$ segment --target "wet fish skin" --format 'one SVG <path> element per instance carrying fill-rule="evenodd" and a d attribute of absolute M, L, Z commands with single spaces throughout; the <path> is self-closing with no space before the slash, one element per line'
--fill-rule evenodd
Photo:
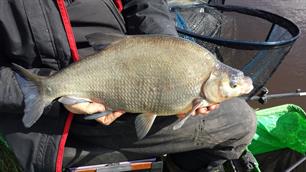
<path fill-rule="evenodd" d="M 226 99 L 246 93 L 251 88 L 252 82 L 244 82 L 248 79 L 243 76 L 235 77 L 239 72 L 219 62 L 209 51 L 197 44 L 187 40 L 168 36 L 147 35 L 145 36 L 129 36 L 118 41 L 112 44 L 102 51 L 73 64 L 48 78 L 43 78 L 36 76 L 19 66 L 15 66 L 30 82 L 27 83 L 28 87 L 22 87 L 24 93 L 31 97 L 25 100 L 26 107 L 23 121 L 25 126 L 29 127 L 36 122 L 41 115 L 45 106 L 55 99 L 68 96 L 98 100 L 102 102 L 107 106 L 114 110 L 118 109 L 134 113 L 145 113 L 136 122 L 138 132 L 145 131 L 138 136 L 141 138 L 148 132 L 156 116 L 160 116 L 171 115 L 183 112 L 188 113 L 192 108 L 192 101 L 202 96 L 210 103 L 218 103 Z M 231 78 L 236 78 L 237 86 L 234 91 L 228 86 L 231 82 Z M 221 95 L 219 86 L 223 84 L 222 88 L 227 95 Z M 19 77 L 19 83 L 23 79 Z M 206 92 L 215 92 L 208 94 Z M 234 92 L 236 94 L 228 94 Z"/>
<path fill-rule="evenodd" d="M 52 99 L 68 95 L 72 95 L 76 97 L 99 98 L 112 109 L 122 109 L 137 113 L 142 112 L 150 112 L 162 115 L 170 115 L 177 113 L 178 109 L 185 109 L 195 97 L 199 95 L 202 84 L 210 76 L 210 72 L 215 65 L 216 60 L 210 52 L 195 44 L 178 38 L 153 36 L 136 36 L 127 38 L 99 53 L 74 64 L 51 77 L 46 82 L 52 91 L 48 96 Z"/>

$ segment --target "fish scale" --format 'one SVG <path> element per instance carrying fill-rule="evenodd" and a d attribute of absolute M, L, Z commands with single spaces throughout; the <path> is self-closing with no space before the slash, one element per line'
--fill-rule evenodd
<path fill-rule="evenodd" d="M 133 113 L 143 113 L 136 118 L 135 123 L 138 138 L 143 138 L 151 127 L 156 116 L 174 115 L 180 113 L 188 113 L 187 117 L 189 117 L 194 108 L 208 105 L 214 103 L 219 103 L 224 100 L 247 93 L 253 88 L 251 79 L 238 70 L 225 65 L 217 60 L 215 56 L 206 49 L 195 43 L 181 38 L 166 36 L 155 35 L 143 36 L 129 36 L 116 41 L 101 51 L 94 55 L 85 58 L 77 62 L 47 78 L 41 78 L 31 73 L 22 67 L 15 65 L 15 67 L 25 75 L 27 79 L 34 83 L 36 87 L 29 84 L 25 87 L 21 87 L 22 91 L 25 95 L 25 114 L 23 120 L 26 126 L 31 126 L 41 115 L 45 106 L 58 97 L 63 104 L 72 104 L 92 100 L 101 102 L 113 110 L 122 110 Z M 27 83 L 18 77 L 17 81 L 22 84 Z M 95 118 L 107 113 L 94 114 Z M 175 125 L 177 129 L 186 121 L 184 120 L 179 125 Z M 196 99 L 198 102 L 196 106 L 192 104 Z"/>
<path fill-rule="evenodd" d="M 211 66 L 215 60 L 206 49 L 206 52 L 199 46 L 197 52 L 198 57 L 189 56 L 193 53 L 187 52 L 178 52 L 180 48 L 186 50 L 185 46 L 192 46 L 194 52 L 194 45 L 189 42 L 185 42 L 177 44 L 178 39 L 159 39 L 162 37 L 150 37 L 151 41 L 144 37 L 139 37 L 132 40 L 121 41 L 116 47 L 111 47 L 101 53 L 99 53 L 90 58 L 84 60 L 68 68 L 79 75 L 69 77 L 69 79 L 65 78 L 65 84 L 72 85 L 89 90 L 94 90 L 99 89 L 101 93 L 98 95 L 88 95 L 88 92 L 79 89 L 73 86 L 67 89 L 67 94 L 64 89 L 58 93 L 59 97 L 65 95 L 69 95 L 72 93 L 70 90 L 81 90 L 73 96 L 99 98 L 113 109 L 127 109 L 133 112 L 139 112 L 148 111 L 167 114 L 177 112 L 176 105 L 181 109 L 189 103 L 183 101 L 189 101 L 199 95 L 200 88 L 204 79 L 208 77 Z M 177 45 L 171 49 L 169 49 L 169 44 L 173 44 Z M 121 54 L 116 53 L 113 49 L 120 49 Z M 144 47 L 129 46 L 135 44 Z M 172 51 L 173 53 L 169 56 L 164 56 Z M 127 56 L 133 52 L 134 57 Z M 91 59 L 95 59 L 95 63 L 91 63 Z M 207 69 L 201 70 L 205 65 Z M 153 50 L 159 48 L 158 52 Z M 206 73 L 204 77 L 201 73 Z M 86 77 L 82 77 L 83 73 Z M 157 91 L 153 92 L 154 88 Z M 158 94 L 163 93 L 163 96 Z M 188 100 L 184 97 L 189 97 Z M 163 46 L 168 48 L 162 48 Z M 198 53 L 201 50 L 201 54 Z M 197 90 L 194 89 L 196 86 Z M 193 82 L 195 80 L 198 82 Z"/>

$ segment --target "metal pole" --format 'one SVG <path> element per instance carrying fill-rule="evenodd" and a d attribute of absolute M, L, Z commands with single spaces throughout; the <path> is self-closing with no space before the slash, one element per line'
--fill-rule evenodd
<path fill-rule="evenodd" d="M 291 172 L 293 170 L 302 163 L 306 160 L 306 156 L 304 157 L 297 162 L 287 169 L 286 168 L 285 172 Z"/>
<path fill-rule="evenodd" d="M 243 97 L 245 100 L 250 101 L 248 100 L 255 101 L 253 100 L 260 102 L 261 104 L 265 104 L 268 100 L 273 99 L 279 98 L 296 97 L 306 96 L 306 92 L 302 92 L 301 89 L 298 89 L 294 92 L 285 93 L 275 94 L 269 94 L 268 95 L 269 91 L 266 87 L 264 87 L 260 90 L 262 91 L 256 96 L 249 97 L 247 96 Z"/>
<path fill-rule="evenodd" d="M 254 96 L 249 99 L 252 100 L 258 100 L 262 98 L 269 99 L 267 100 L 278 98 L 284 98 L 291 97 L 302 96 L 306 96 L 306 92 L 297 92 L 299 93 L 294 92 L 292 93 L 288 93 L 274 94 L 263 96 Z"/>

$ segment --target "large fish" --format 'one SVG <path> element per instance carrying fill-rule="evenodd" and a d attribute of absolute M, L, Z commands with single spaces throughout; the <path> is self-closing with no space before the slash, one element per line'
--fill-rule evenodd
<path fill-rule="evenodd" d="M 137 134 L 139 138 L 143 138 L 147 133 L 151 127 L 156 116 L 163 116 L 172 115 L 180 113 L 186 113 L 188 117 L 183 120 L 175 125 L 174 129 L 180 128 L 186 119 L 199 107 L 204 107 L 210 104 L 219 103 L 227 99 L 249 93 L 253 88 L 251 79 L 238 70 L 230 67 L 218 61 L 215 56 L 206 49 L 195 43 L 181 38 L 166 36 L 155 35 L 147 36 L 128 36 L 116 41 L 98 53 L 75 63 L 47 78 L 40 77 L 17 65 L 15 67 L 27 80 L 17 75 L 17 79 L 21 86 L 22 90 L 25 96 L 25 107 L 23 121 L 25 126 L 29 127 L 36 122 L 43 112 L 44 108 L 54 100 L 60 97 L 59 101 L 65 104 L 72 104 L 84 101 L 88 101 L 88 99 L 100 101 L 112 110 L 122 110 L 133 113 L 141 113 L 135 120 Z"/>

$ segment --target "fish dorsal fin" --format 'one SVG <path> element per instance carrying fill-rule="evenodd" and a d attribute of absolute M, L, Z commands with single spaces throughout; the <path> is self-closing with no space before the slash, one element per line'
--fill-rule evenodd
<path fill-rule="evenodd" d="M 110 44 L 114 42 L 118 41 L 126 37 L 125 35 L 112 33 L 105 33 L 97 32 L 85 36 L 89 43 L 94 49 L 94 50 L 98 51 L 105 48 L 106 47 Z"/>
<path fill-rule="evenodd" d="M 148 113 L 144 113 L 139 115 L 138 115 L 135 120 L 135 124 L 137 136 L 139 140 L 144 138 L 147 134 L 152 126 L 155 119 L 157 115 L 156 114 Z"/>

